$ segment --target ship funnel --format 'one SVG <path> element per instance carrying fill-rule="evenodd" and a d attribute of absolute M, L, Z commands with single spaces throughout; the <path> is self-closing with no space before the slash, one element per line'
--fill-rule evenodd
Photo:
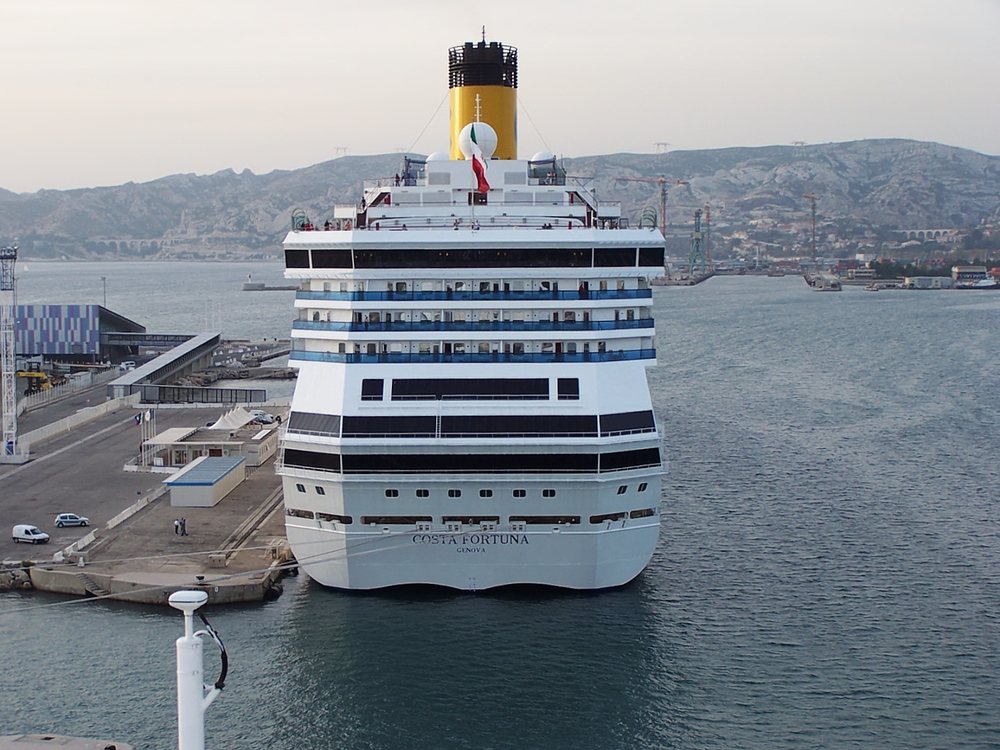
<path fill-rule="evenodd" d="M 517 49 L 499 43 L 482 41 L 477 43 L 468 42 L 449 50 L 450 125 L 450 158 L 457 161 L 465 158 L 461 144 L 463 131 L 471 122 L 486 122 L 496 134 L 496 146 L 492 158 L 512 160 L 517 158 L 516 119 Z"/>

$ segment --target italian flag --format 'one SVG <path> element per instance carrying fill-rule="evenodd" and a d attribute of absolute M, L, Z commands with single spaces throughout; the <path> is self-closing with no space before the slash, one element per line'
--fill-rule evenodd
<path fill-rule="evenodd" d="M 482 151 L 477 141 L 474 124 L 473 124 L 470 130 L 470 138 L 472 146 L 472 167 L 477 180 L 477 191 L 484 194 L 491 188 L 486 178 L 486 173 L 487 165 Z"/>

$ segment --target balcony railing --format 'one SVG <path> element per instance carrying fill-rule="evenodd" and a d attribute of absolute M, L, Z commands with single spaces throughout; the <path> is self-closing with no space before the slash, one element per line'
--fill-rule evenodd
<path fill-rule="evenodd" d="M 522 292 L 510 291 L 505 292 L 453 291 L 411 291 L 405 292 L 383 291 L 356 291 L 352 292 L 332 291 L 297 291 L 296 300 L 311 301 L 362 301 L 366 302 L 387 301 L 419 302 L 428 301 L 508 301 L 573 300 L 607 300 L 652 299 L 652 289 L 630 289 L 599 291 L 590 290 L 562 291 L 526 291 Z"/>
<path fill-rule="evenodd" d="M 446 354 L 440 353 L 389 352 L 375 353 L 342 353 L 293 350 L 289 356 L 290 360 L 338 363 L 390 364 L 425 363 L 544 363 L 563 362 L 570 363 L 622 361 L 648 359 L 656 359 L 656 349 L 639 349 L 637 350 L 619 350 L 598 352 L 548 353 L 533 352 L 520 354 L 500 352 L 481 353 L 475 352 Z"/>
<path fill-rule="evenodd" d="M 403 321 L 367 323 L 326 321 L 293 321 L 293 329 L 319 331 L 378 332 L 429 332 L 433 331 L 454 332 L 496 332 L 508 331 L 521 332 L 544 331 L 597 331 L 643 329 L 651 329 L 655 326 L 652 317 L 635 320 L 599 321 L 482 321 L 475 322 Z"/>

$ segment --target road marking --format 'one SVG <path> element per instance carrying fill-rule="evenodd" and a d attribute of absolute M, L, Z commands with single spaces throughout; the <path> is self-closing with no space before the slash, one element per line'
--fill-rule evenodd
<path fill-rule="evenodd" d="M 103 429 L 42 457 L 34 459 L 3 474 L 0 474 L 0 481 L 16 474 L 28 468 L 42 463 L 82 444 L 100 436 L 108 432 L 118 429 L 122 426 L 134 422 L 134 417 L 130 416 L 127 419 Z"/>

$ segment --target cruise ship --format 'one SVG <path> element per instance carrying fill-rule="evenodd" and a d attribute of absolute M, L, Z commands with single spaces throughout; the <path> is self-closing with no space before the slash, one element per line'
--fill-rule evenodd
<path fill-rule="evenodd" d="M 366 590 L 405 584 L 429 584 L 471 591 L 513 584 L 537 584 L 576 589 L 600 589 L 627 584 L 647 566 L 658 539 L 663 458 L 645 372 L 656 364 L 650 281 L 664 275 L 664 237 L 654 228 L 629 227 L 618 204 L 597 201 L 591 180 L 572 177 L 550 152 L 518 160 L 516 137 L 517 49 L 486 40 L 449 49 L 450 151 L 402 159 L 399 174 L 368 181 L 357 205 L 336 208 L 331 219 L 319 223 L 297 211 L 283 245 L 287 279 L 297 282 L 290 362 L 299 374 L 276 465 L 283 482 L 287 538 L 301 569 L 326 587 Z"/>

